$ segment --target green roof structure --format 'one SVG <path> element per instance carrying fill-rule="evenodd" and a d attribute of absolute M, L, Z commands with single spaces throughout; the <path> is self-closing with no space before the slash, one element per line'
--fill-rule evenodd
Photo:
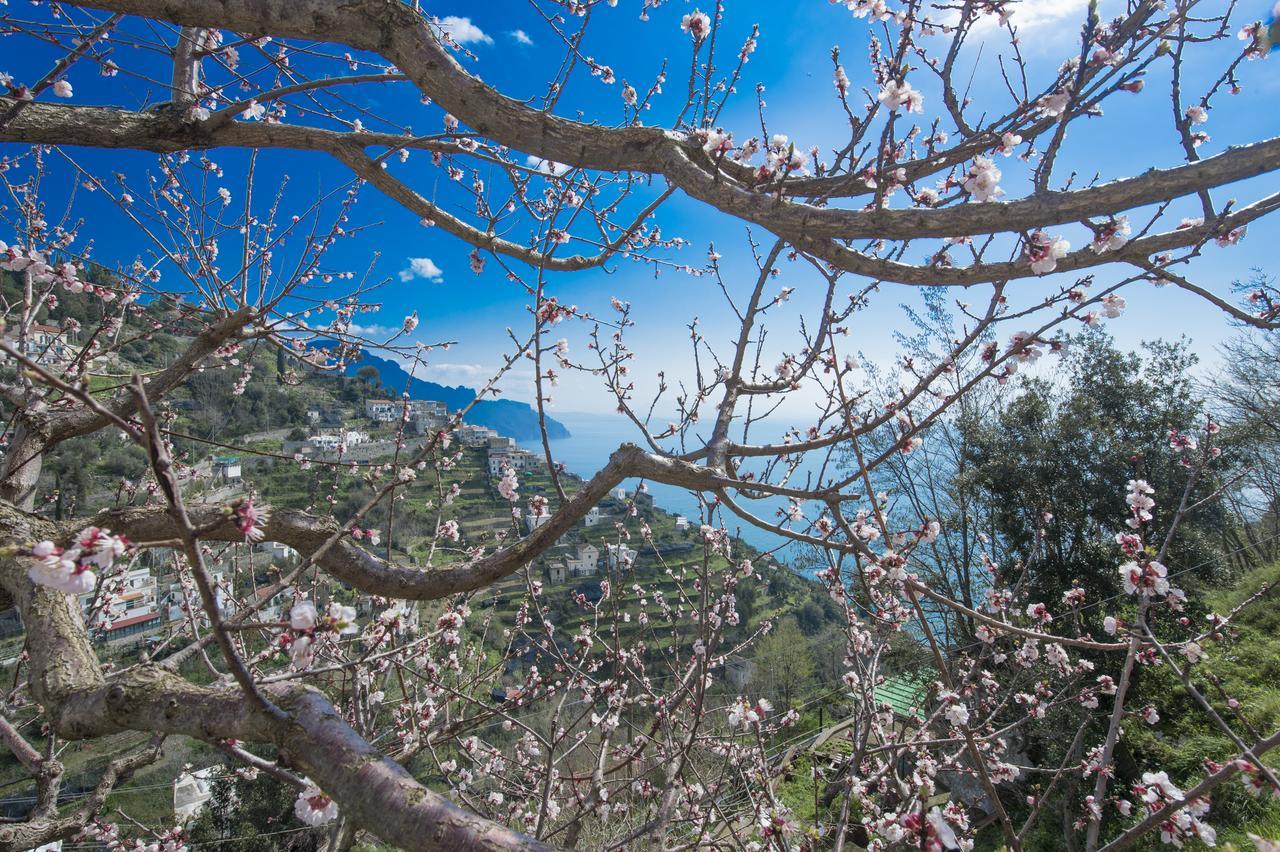
<path fill-rule="evenodd" d="M 911 717 L 922 710 L 927 691 L 925 681 L 907 674 L 886 679 L 883 684 L 876 687 L 874 692 L 876 703 L 888 703 L 896 716 Z"/>

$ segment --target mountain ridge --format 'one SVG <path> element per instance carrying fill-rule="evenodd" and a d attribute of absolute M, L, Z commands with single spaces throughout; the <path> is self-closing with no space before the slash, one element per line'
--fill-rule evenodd
<path fill-rule="evenodd" d="M 410 399 L 442 401 L 452 410 L 460 410 L 476 399 L 477 390 L 461 385 L 448 386 L 414 377 L 395 361 L 377 357 L 362 349 L 360 359 L 346 366 L 345 375 L 354 376 L 361 367 L 370 366 L 375 368 L 384 387 L 407 393 Z M 541 437 L 537 412 L 529 404 L 512 400 L 479 400 L 464 416 L 464 422 L 488 427 L 503 435 L 522 441 L 537 439 Z M 546 423 L 548 437 L 554 440 L 572 437 L 570 431 L 560 422 L 547 416 Z"/>

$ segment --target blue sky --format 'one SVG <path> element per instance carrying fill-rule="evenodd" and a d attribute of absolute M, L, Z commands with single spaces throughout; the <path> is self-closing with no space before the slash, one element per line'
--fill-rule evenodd
<path fill-rule="evenodd" d="M 423 320 L 415 335 L 425 341 L 455 339 L 461 344 L 435 354 L 423 377 L 451 384 L 482 382 L 506 347 L 506 327 L 527 328 L 529 297 L 491 261 L 479 277 L 468 271 L 469 248 L 435 229 L 424 229 L 413 215 L 366 187 L 353 213 L 352 224 L 379 223 L 371 232 L 337 247 L 334 265 L 361 271 L 378 251 L 377 275 L 393 282 L 378 293 L 385 309 L 360 321 L 394 328 L 414 309 Z M 848 129 L 834 96 L 830 48 L 839 43 L 854 90 L 871 85 L 864 59 L 868 27 L 841 6 L 815 0 L 785 5 L 744 0 L 727 4 L 720 64 L 727 65 L 755 22 L 761 24 L 760 42 L 720 123 L 743 139 L 759 131 L 753 87 L 764 83 L 770 133 L 787 133 L 800 147 L 841 145 Z M 551 276 L 549 291 L 563 301 L 608 316 L 611 296 L 633 303 L 637 325 L 632 334 L 638 382 L 645 386 L 660 369 L 670 378 L 689 375 L 688 319 L 696 315 L 705 334 L 728 341 L 732 316 L 713 281 L 622 261 L 603 271 Z M 618 81 L 609 86 L 585 74 L 575 75 L 556 111 L 612 123 L 622 120 L 622 80 L 646 89 L 668 56 L 672 63 L 664 93 L 644 117 L 648 123 L 668 125 L 681 102 L 690 42 L 678 23 L 696 4 L 669 0 L 640 21 L 641 0 L 620 0 L 617 7 L 597 6 L 582 51 L 613 68 Z M 539 98 L 562 56 L 554 35 L 528 3 L 504 0 L 490 3 L 430 3 L 427 10 L 440 17 L 454 16 L 454 32 L 476 58 L 463 60 L 469 69 L 514 98 Z M 1154 70 L 1143 93 L 1110 101 L 1104 118 L 1074 122 L 1058 173 L 1109 179 L 1183 161 L 1171 120 L 1166 70 Z M 1125 345 L 1156 336 L 1189 335 L 1210 364 L 1214 346 L 1233 331 L 1223 316 L 1179 291 L 1136 286 L 1125 293 L 1131 308 L 1108 327 Z M 1206 128 L 1213 138 L 1201 150 L 1206 154 L 1280 133 L 1280 57 L 1241 66 L 1242 95 L 1218 98 Z M 659 214 L 664 235 L 689 239 L 678 260 L 700 266 L 714 240 L 731 287 L 748 287 L 753 276 L 744 226 L 677 195 Z M 1061 61 L 1077 52 L 1083 0 L 1027 0 L 1018 13 L 1034 91 L 1050 79 Z M 1222 295 L 1252 267 L 1267 267 L 1280 228 L 1264 219 L 1238 247 L 1210 250 L 1193 267 L 1197 281 Z M 290 199 L 300 204 L 345 178 L 343 169 L 323 155 L 266 153 L 256 166 L 260 185 L 272 185 L 288 174 Z M 856 343 L 870 359 L 888 359 L 896 352 L 891 332 L 904 325 L 899 304 L 918 300 L 908 289 L 887 287 L 854 327 Z M 81 197 L 78 210 L 92 216 L 99 261 L 126 263 L 145 250 L 131 225 L 92 197 Z M 777 283 L 798 288 L 790 304 L 769 321 L 770 337 L 780 349 L 795 351 L 798 318 L 814 311 L 815 279 L 797 264 L 788 267 Z M 410 85 L 377 87 L 374 107 L 395 124 L 430 133 L 442 127 L 439 109 L 420 105 Z M 69 75 L 79 102 L 142 107 L 142 88 L 101 80 L 92 68 L 74 68 Z M 422 192 L 467 215 L 467 204 L 420 155 L 395 171 Z M 564 380 L 552 411 L 609 411 L 612 405 L 587 377 Z M 135 180 L 155 165 L 153 155 L 88 150 L 74 155 L 90 169 L 126 172 Z M 48 68 L 47 54 L 23 41 L 0 57 L 0 71 L 37 77 Z M 1203 61 L 1191 67 L 1186 90 L 1198 93 L 1239 46 L 1239 41 L 1207 47 Z M 233 194 L 243 186 L 244 152 L 215 152 Z M 974 76 L 973 97 L 1004 110 L 998 80 Z M 1239 184 L 1217 197 L 1252 200 L 1274 185 L 1274 177 Z M 1012 199 L 1026 191 L 1016 160 L 1002 160 L 1003 184 Z M 529 400 L 528 371 L 521 371 L 503 385 L 509 397 Z M 579 354 L 589 328 L 567 322 L 561 332 Z M 1009 52 L 1003 39 L 984 42 L 981 68 L 994 69 L 995 52 Z M 1042 284 L 1030 279 L 1013 284 L 1014 298 L 1034 298 Z M 920 73 L 927 121 L 941 107 Z M 1267 2 L 1243 0 L 1258 7 L 1252 17 L 1265 18 Z M 418 258 L 416 274 L 400 276 Z M 1102 3 L 1103 17 L 1119 4 Z"/>

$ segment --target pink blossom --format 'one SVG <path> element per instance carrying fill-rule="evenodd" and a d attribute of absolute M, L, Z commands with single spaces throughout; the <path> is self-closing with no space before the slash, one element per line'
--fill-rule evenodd
<path fill-rule="evenodd" d="M 1066 111 L 1069 101 L 1069 94 L 1063 90 L 1041 97 L 1036 104 L 1036 110 L 1043 117 L 1059 117 Z"/>
<path fill-rule="evenodd" d="M 890 109 L 902 108 L 907 112 L 919 113 L 923 111 L 923 96 L 905 80 L 899 81 L 891 79 L 885 83 L 877 98 Z"/>
<path fill-rule="evenodd" d="M 267 512 L 263 509 L 254 506 L 252 498 L 246 498 L 235 505 L 233 512 L 237 528 L 245 537 L 246 541 L 262 541 L 264 534 L 262 526 L 266 523 Z"/>
<path fill-rule="evenodd" d="M 1129 594 L 1139 594 L 1146 597 L 1168 594 L 1171 589 L 1167 579 L 1167 570 L 1161 563 L 1153 561 L 1142 563 L 1132 561 L 1124 564 L 1119 569 L 1125 592 Z"/>
<path fill-rule="evenodd" d="M 1098 254 L 1122 248 L 1128 241 L 1128 236 L 1132 230 L 1126 216 L 1120 216 L 1097 228 L 1091 247 Z"/>
<path fill-rule="evenodd" d="M 504 466 L 502 477 L 498 485 L 499 494 L 505 499 L 513 502 L 518 499 L 518 481 L 515 470 L 509 466 Z"/>
<path fill-rule="evenodd" d="M 313 602 L 304 599 L 293 606 L 290 611 L 290 628 L 300 632 L 311 631 L 316 627 L 318 620 L 317 610 Z"/>
<path fill-rule="evenodd" d="M 332 798 L 322 793 L 318 787 L 308 781 L 306 787 L 300 792 L 295 802 L 294 812 L 298 819 L 307 825 L 315 827 L 329 823 L 335 820 L 338 815 L 338 809 Z"/>
<path fill-rule="evenodd" d="M 312 636 L 303 635 L 294 638 L 290 644 L 289 651 L 292 665 L 296 670 L 301 671 L 308 669 L 312 664 L 314 657 Z"/>
<path fill-rule="evenodd" d="M 1025 255 L 1031 266 L 1032 271 L 1039 275 L 1047 274 L 1055 270 L 1059 259 L 1065 257 L 1070 247 L 1067 241 L 1059 237 L 1051 237 L 1038 230 L 1031 234 L 1025 248 Z"/>
<path fill-rule="evenodd" d="M 681 30 L 690 34 L 695 44 L 700 44 L 710 34 L 711 20 L 708 15 L 695 8 L 693 12 L 683 16 L 680 23 Z"/>
<path fill-rule="evenodd" d="M 984 202 L 998 198 L 1006 193 L 997 185 L 1002 176 L 1001 171 L 996 167 L 991 159 L 979 156 L 974 159 L 967 176 L 962 184 L 965 190 L 978 202 Z"/>

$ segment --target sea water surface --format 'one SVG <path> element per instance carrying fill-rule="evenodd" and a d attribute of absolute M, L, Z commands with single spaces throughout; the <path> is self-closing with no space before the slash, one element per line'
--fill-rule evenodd
<path fill-rule="evenodd" d="M 585 479 L 591 477 L 606 464 L 611 453 L 627 442 L 636 442 L 636 430 L 632 424 L 620 416 L 557 412 L 552 416 L 567 427 L 571 434 L 570 438 L 550 441 L 553 458 L 570 472 Z M 719 512 L 713 520 L 709 519 L 707 508 L 700 505 L 698 495 L 683 488 L 646 481 L 646 486 L 660 509 L 689 518 L 691 526 L 706 523 L 724 524 L 730 531 L 752 546 L 762 550 L 782 549 L 776 554 L 784 561 L 792 561 L 799 553 L 801 548 L 786 538 L 748 523 L 727 511 Z M 778 512 L 786 508 L 787 500 L 779 499 L 751 501 L 748 509 L 765 521 L 776 524 L 779 520 Z M 541 440 L 520 441 L 520 446 L 542 456 L 543 450 Z M 622 484 L 629 492 L 635 489 L 639 480 L 631 479 Z"/>

